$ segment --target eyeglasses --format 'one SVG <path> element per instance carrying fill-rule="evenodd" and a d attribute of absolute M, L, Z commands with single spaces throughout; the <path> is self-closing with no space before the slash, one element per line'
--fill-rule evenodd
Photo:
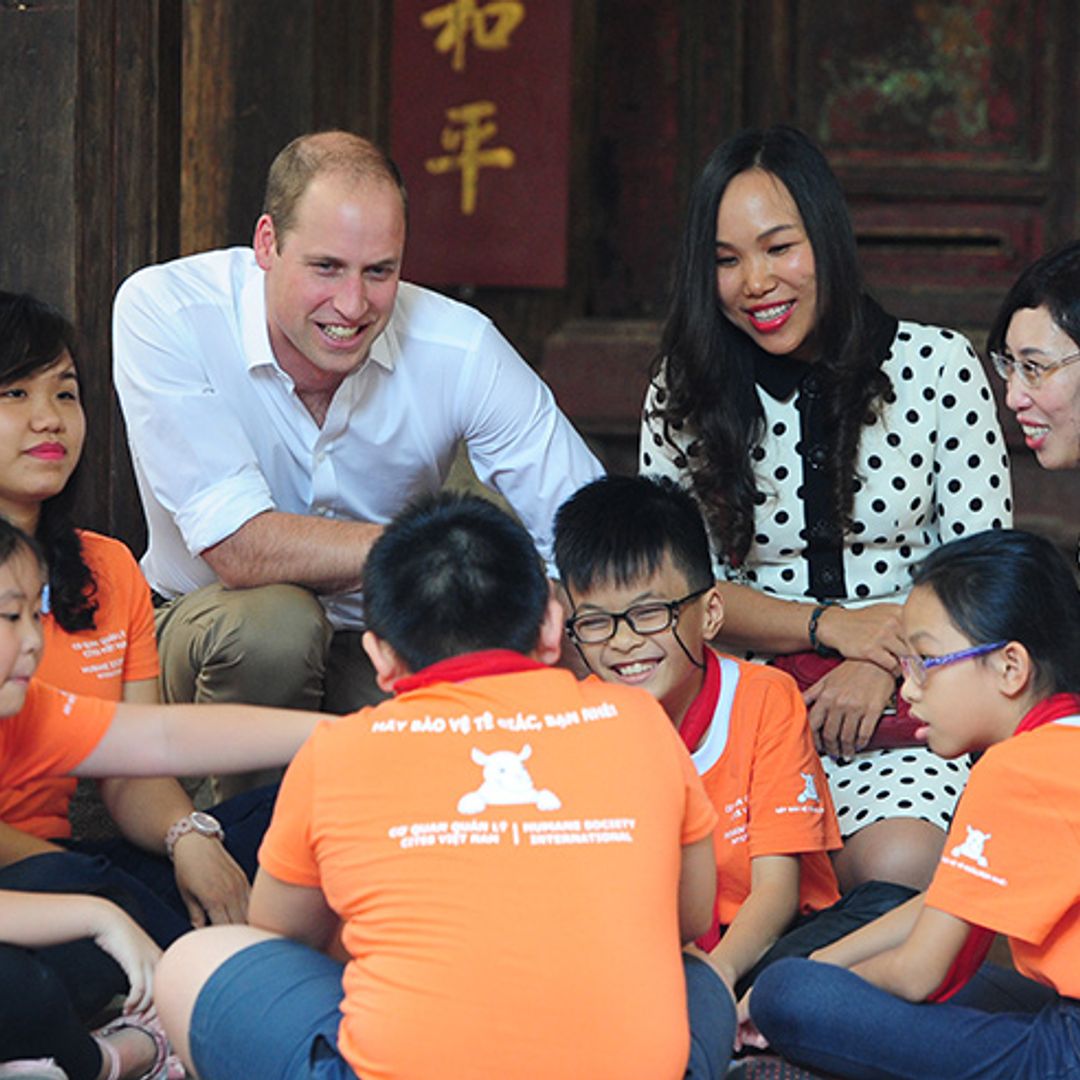
<path fill-rule="evenodd" d="M 574 616 L 566 620 L 565 626 L 569 636 L 579 644 L 600 644 L 608 641 L 616 635 L 619 621 L 625 621 L 632 631 L 643 636 L 655 635 L 668 629 L 676 622 L 681 608 L 701 596 L 711 588 L 711 584 L 674 601 L 660 601 L 637 604 L 620 613 L 590 612 Z"/>
<path fill-rule="evenodd" d="M 1006 640 L 984 644 L 938 656 L 924 657 L 917 655 L 906 655 L 898 658 L 903 675 L 920 686 L 925 685 L 930 671 L 968 659 L 985 655 L 1002 648 L 1006 645 Z"/>
<path fill-rule="evenodd" d="M 1007 382 L 1014 371 L 1018 374 L 1022 382 L 1028 387 L 1033 389 L 1039 387 L 1047 375 L 1080 359 L 1080 351 L 1048 363 L 1041 363 L 1028 359 L 1017 359 L 1006 353 L 992 352 L 988 354 L 996 373 Z"/>

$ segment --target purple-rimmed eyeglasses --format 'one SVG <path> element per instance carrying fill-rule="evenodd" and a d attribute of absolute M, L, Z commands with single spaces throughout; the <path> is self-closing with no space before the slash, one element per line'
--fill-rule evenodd
<path fill-rule="evenodd" d="M 899 657 L 899 663 L 904 676 L 911 679 L 919 686 L 925 685 L 929 672 L 934 669 L 946 666 L 968 659 L 986 655 L 1005 646 L 1008 641 L 1000 641 L 972 647 L 938 656 L 925 657 L 917 655 L 906 655 Z"/>

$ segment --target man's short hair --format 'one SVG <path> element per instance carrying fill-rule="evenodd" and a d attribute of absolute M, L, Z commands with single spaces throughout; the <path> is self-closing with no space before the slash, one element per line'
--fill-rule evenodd
<path fill-rule="evenodd" d="M 369 553 L 362 579 L 367 628 L 389 645 L 412 672 L 439 661 L 471 652 L 499 648 L 531 653 L 537 645 L 549 595 L 547 577 L 536 548 L 526 530 L 488 500 L 474 495 L 444 493 L 412 504 L 393 520 Z"/>
<path fill-rule="evenodd" d="M 322 174 L 336 173 L 358 183 L 380 181 L 392 184 L 401 194 L 403 205 L 407 210 L 407 196 L 402 176 L 396 165 L 383 150 L 365 138 L 345 131 L 326 131 L 298 136 L 279 152 L 272 163 L 268 175 L 263 210 L 273 220 L 279 249 L 285 235 L 295 222 L 297 204 L 313 179 Z"/>
<path fill-rule="evenodd" d="M 655 574 L 669 553 L 674 565 L 685 577 L 690 590 L 707 588 L 714 580 L 708 537 L 698 506 L 690 494 L 668 478 L 609 476 L 598 479 L 580 489 L 559 508 L 555 520 L 555 557 L 562 584 L 573 592 L 584 593 L 595 585 L 612 582 L 622 587 Z"/>

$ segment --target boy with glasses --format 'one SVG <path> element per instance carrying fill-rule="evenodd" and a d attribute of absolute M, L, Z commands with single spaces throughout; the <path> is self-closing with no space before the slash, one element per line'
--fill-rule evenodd
<path fill-rule="evenodd" d="M 688 748 L 721 820 L 716 833 L 718 889 L 714 926 L 696 943 L 733 994 L 741 996 L 761 967 L 781 955 L 805 955 L 910 896 L 912 891 L 875 882 L 852 892 L 823 919 L 808 917 L 835 904 L 840 896 L 827 852 L 841 845 L 828 785 L 807 726 L 805 707 L 793 679 L 778 670 L 717 653 L 709 646 L 723 625 L 723 603 L 715 585 L 706 531 L 694 499 L 671 480 L 610 476 L 583 487 L 558 510 L 555 528 L 556 563 L 571 611 L 565 629 L 589 669 L 607 682 L 643 687 L 661 702 Z"/>

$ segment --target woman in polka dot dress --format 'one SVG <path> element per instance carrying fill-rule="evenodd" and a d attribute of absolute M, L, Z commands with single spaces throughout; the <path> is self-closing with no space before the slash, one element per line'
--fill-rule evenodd
<path fill-rule="evenodd" d="M 710 527 L 726 608 L 723 644 L 761 654 L 789 654 L 814 649 L 843 659 L 806 692 L 809 721 L 824 754 L 845 844 L 835 863 L 842 888 L 877 878 L 925 889 L 936 863 L 955 801 L 966 780 L 967 764 L 944 761 L 925 749 L 863 750 L 896 692 L 902 642 L 897 612 L 910 587 L 910 568 L 944 541 L 1011 522 L 1011 492 L 1004 444 L 984 372 L 968 341 L 953 331 L 895 319 L 863 293 L 844 195 L 819 149 L 798 130 L 780 127 L 741 133 L 714 151 L 692 195 L 661 353 L 644 405 L 641 471 L 677 477 L 696 493 Z"/>

